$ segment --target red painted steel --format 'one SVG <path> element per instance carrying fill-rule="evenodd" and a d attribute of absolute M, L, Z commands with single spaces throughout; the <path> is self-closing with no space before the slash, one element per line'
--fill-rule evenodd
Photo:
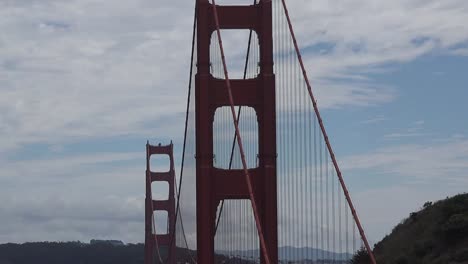
<path fill-rule="evenodd" d="M 220 29 L 218 14 L 215 0 L 211 0 L 213 1 L 213 6 L 212 4 L 215 20 L 216 30 L 218 37 L 223 67 L 226 85 L 227 89 L 231 112 L 235 129 L 236 136 L 242 163 L 243 170 L 252 207 L 256 225 L 260 241 L 260 246 L 262 254 L 266 264 L 271 264 L 268 252 L 266 246 L 265 238 L 262 225 L 260 221 L 259 212 L 255 195 L 254 196 L 252 182 L 247 165 L 245 157 L 241 134 L 240 135 L 238 124 L 238 118 L 237 118 L 234 104 L 233 95 L 226 62 L 223 45 Z"/>
<path fill-rule="evenodd" d="M 362 239 L 368 252 L 370 257 L 373 264 L 377 264 L 371 248 L 369 244 L 356 211 L 348 191 L 334 153 L 329 139 L 322 119 L 319 111 L 317 103 L 313 94 L 310 82 L 303 62 L 300 50 L 298 46 L 297 42 L 290 18 L 287 6 L 284 0 L 282 0 L 282 4 L 284 9 L 288 24 L 289 29 L 291 34 L 294 46 L 307 87 L 309 95 L 312 101 L 314 110 L 316 114 L 327 148 L 329 152 L 335 169 L 341 185 L 355 221 L 360 233 Z"/>
<path fill-rule="evenodd" d="M 175 208 L 175 175 L 173 153 L 173 145 L 171 141 L 171 145 L 161 146 L 160 143 L 157 147 L 146 143 L 146 153 L 147 157 L 146 166 L 146 188 L 145 211 L 145 264 L 153 264 L 156 256 L 158 261 L 158 262 L 162 264 L 163 262 L 160 252 L 160 248 L 163 246 L 167 248 L 165 263 L 170 264 L 175 264 L 175 241 L 173 238 L 175 235 L 175 223 L 176 219 Z M 150 165 L 150 159 L 152 155 L 168 155 L 170 162 L 170 169 L 166 172 L 152 172 Z M 167 182 L 169 186 L 169 196 L 167 200 L 160 201 L 153 200 L 152 193 L 151 184 L 158 181 Z M 154 219 L 154 210 L 163 211 L 167 211 L 168 215 L 168 230 L 167 234 L 156 234 Z M 155 257 L 155 252 L 157 253 Z"/>
<path fill-rule="evenodd" d="M 219 6 L 215 9 L 207 0 L 197 0 L 197 69 L 195 91 L 196 137 L 197 241 L 198 263 L 214 264 L 214 242 L 216 214 L 217 207 L 221 199 L 251 199 L 254 210 L 258 212 L 256 220 L 260 235 L 262 251 L 268 254 L 262 254 L 261 263 L 278 263 L 277 212 L 276 156 L 275 77 L 273 73 L 272 12 L 272 5 L 271 1 L 264 0 L 255 5 L 247 6 Z M 241 106 L 248 105 L 256 110 L 259 127 L 259 167 L 247 170 L 244 162 L 244 171 L 214 169 L 213 160 L 213 124 L 216 108 L 223 106 L 235 106 Z M 215 79 L 210 73 L 210 46 L 212 34 L 217 29 L 253 29 L 259 37 L 260 59 L 260 73 L 255 79 L 247 80 L 233 80 L 222 85 L 226 80 Z M 241 139 L 236 127 L 238 140 L 241 146 Z M 224 177 L 224 183 L 217 177 Z M 218 19 L 214 18 L 217 12 Z"/>

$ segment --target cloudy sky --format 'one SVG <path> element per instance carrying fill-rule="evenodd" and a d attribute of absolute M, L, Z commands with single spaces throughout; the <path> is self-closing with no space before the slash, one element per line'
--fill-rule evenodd
<path fill-rule="evenodd" d="M 51 240 L 123 239 L 126 243 L 143 241 L 143 216 L 145 145 L 147 138 L 154 143 L 174 140 L 178 161 L 182 142 L 194 1 L 144 0 L 0 0 L 0 202 L 0 243 Z M 366 230 L 372 242 L 381 239 L 401 219 L 421 207 L 425 201 L 440 199 L 468 190 L 468 121 L 466 116 L 468 92 L 468 2 L 464 0 L 402 0 L 388 1 L 354 0 L 331 1 L 289 0 L 290 11 L 331 139 Z M 237 1 L 219 0 L 220 5 Z"/>

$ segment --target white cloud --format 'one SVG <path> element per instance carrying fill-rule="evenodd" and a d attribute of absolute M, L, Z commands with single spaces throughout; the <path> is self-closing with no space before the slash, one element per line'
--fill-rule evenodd
<path fill-rule="evenodd" d="M 369 153 L 358 155 L 353 155 L 346 157 L 340 161 L 341 167 L 345 170 L 365 170 L 371 172 L 385 173 L 385 178 L 389 175 L 397 175 L 420 181 L 437 182 L 441 181 L 449 185 L 462 183 L 467 185 L 468 153 L 468 141 L 463 139 L 453 139 L 447 142 L 431 144 L 414 144 L 402 145 L 391 147 L 385 147 Z"/>
<path fill-rule="evenodd" d="M 408 133 L 392 133 L 384 135 L 384 138 L 389 139 L 407 138 L 408 137 L 418 137 L 426 135 L 422 133 L 406 132 Z"/>
<path fill-rule="evenodd" d="M 367 83 L 355 83 L 349 84 L 337 82 L 324 81 L 324 82 L 319 81 L 315 83 L 315 95 L 317 99 L 317 103 L 321 109 L 326 108 L 342 108 L 351 106 L 364 107 L 374 106 L 393 101 L 396 97 L 395 89 L 382 85 Z"/>
<path fill-rule="evenodd" d="M 381 115 L 377 116 L 376 116 L 360 122 L 362 124 L 373 124 L 382 122 L 387 120 L 387 118 L 385 116 Z"/>
<path fill-rule="evenodd" d="M 288 3 L 300 45 L 304 50 L 309 50 L 304 55 L 308 71 L 312 78 L 316 90 L 326 90 L 325 95 L 317 96 L 319 100 L 327 97 L 329 89 L 328 85 L 320 85 L 323 80 L 345 79 L 348 93 L 346 105 L 352 104 L 356 95 L 352 88 L 360 87 L 353 82 L 356 78 L 361 79 L 369 73 L 378 73 L 394 63 L 404 63 L 430 53 L 449 54 L 454 46 L 461 45 L 468 41 L 468 26 L 464 21 L 468 20 L 468 3 L 462 0 L 438 1 L 397 0 L 383 3 L 363 0 L 353 0 L 330 4 L 328 0 L 316 1 L 299 0 Z M 384 100 L 377 95 L 389 93 L 380 82 L 376 87 L 376 93 L 366 93 L 365 105 L 379 104 L 393 100 L 395 95 Z M 367 79 L 367 86 L 373 86 L 375 82 L 371 79 Z"/>
<path fill-rule="evenodd" d="M 27 179 L 28 181 L 35 180 L 40 180 L 46 177 L 65 176 L 72 176 L 84 171 L 90 166 L 93 166 L 105 164 L 115 164 L 119 162 L 140 160 L 143 165 L 145 156 L 144 152 L 136 152 L 134 153 L 101 153 L 67 156 L 63 158 L 47 159 L 39 159 L 15 161 L 4 161 L 0 162 L 2 166 L 0 170 L 0 180 L 5 179 L 16 179 L 16 181 L 20 181 L 22 179 L 21 175 L 30 175 Z"/>
<path fill-rule="evenodd" d="M 336 44 L 332 53 L 337 60 L 329 61 L 337 69 L 344 69 L 355 66 L 369 66 L 373 67 L 380 63 L 385 63 L 391 61 L 408 61 L 435 48 L 445 49 L 467 41 L 467 34 L 459 34 L 468 31 L 468 26 L 462 21 L 466 21 L 468 6 L 464 0 L 436 1 L 421 1 L 401 0 L 382 3 L 362 0 L 354 0 L 330 4 L 327 0 L 310 2 L 303 0 L 289 3 L 302 46 L 310 46 L 322 42 L 332 43 Z M 328 59 L 325 55 L 324 60 Z"/>
<path fill-rule="evenodd" d="M 138 0 L 134 1 L 55 0 L 1 1 L 0 6 L 0 135 L 0 175 L 2 200 L 11 202 L 0 207 L 2 223 L 0 241 L 91 239 L 93 234 L 130 241 L 137 241 L 143 225 L 137 219 L 141 212 L 142 181 L 143 166 L 137 165 L 136 160 L 144 160 L 140 153 L 102 153 L 51 160 L 11 161 L 5 155 L 23 146 L 35 143 L 46 143 L 55 146 L 92 139 L 125 135 L 149 137 L 156 133 L 178 138 L 182 136 L 188 73 L 193 2 Z M 463 49 L 451 49 L 468 40 L 468 3 L 462 0 L 430 1 L 407 0 L 387 1 L 353 0 L 337 2 L 300 0 L 288 2 L 301 47 L 310 47 L 304 55 L 321 108 L 377 105 L 395 100 L 398 95 L 394 87 L 375 82 L 366 75 L 384 70 L 383 66 L 393 62 L 406 62 L 433 51 L 439 51 L 463 55 Z M 433 146 L 411 145 L 382 149 L 373 153 L 346 158 L 343 163 L 347 169 L 381 170 L 394 173 L 433 178 L 450 173 L 449 177 L 462 181 L 468 142 L 457 140 Z M 21 218 L 28 210 L 50 219 L 28 226 L 32 219 Z M 111 215 L 127 221 L 126 229 L 109 219 Z M 314 51 L 313 47 L 321 43 L 330 43 L 331 47 Z M 237 46 L 236 38 L 226 39 L 226 45 Z M 120 162 L 135 162 L 127 166 L 113 166 Z M 30 197 L 21 197 L 18 193 L 30 193 Z M 126 201 L 123 209 L 117 201 Z M 108 163 L 114 164 L 104 168 L 98 167 Z M 234 59 L 238 53 L 228 59 Z"/>
<path fill-rule="evenodd" d="M 87 241 L 93 238 L 110 239 L 121 239 L 127 242 L 142 242 L 144 238 L 144 212 L 145 180 L 144 151 L 132 153 L 105 153 L 85 154 L 53 159 L 34 160 L 0 163 L 0 185 L 2 189 L 0 193 L 0 198 L 3 202 L 0 206 L 0 216 L 2 223 L 0 230 L 0 243 L 11 242 L 54 240 L 63 241 L 76 240 Z M 155 198 L 162 198 L 160 194 L 167 193 L 167 185 L 152 185 Z M 158 222 L 157 226 L 162 227 L 165 222 Z"/>
<path fill-rule="evenodd" d="M 0 214 L 2 218 L 2 225 L 0 229 L 0 243 L 11 242 L 38 241 L 73 241 L 77 240 L 88 241 L 93 238 L 104 239 L 121 239 L 127 242 L 140 242 L 144 240 L 143 197 L 126 197 L 118 196 L 94 197 L 82 196 L 78 199 L 60 195 L 49 194 L 42 196 L 25 195 L 20 197 L 7 197 L 1 196 L 4 202 L 0 207 Z M 162 222 L 157 225 L 162 226 Z"/>
<path fill-rule="evenodd" d="M 192 4 L 141 0 L 136 1 L 115 1 L 110 5 L 104 2 L 88 1 L 28 1 L 3 3 L 1 14 L 0 56 L 1 60 L 0 80 L 2 93 L 0 115 L 2 122 L 1 135 L 12 139 L 2 144 L 2 150 L 14 148 L 30 142 L 65 141 L 74 138 L 121 135 L 148 135 L 145 123 L 162 118 L 175 121 L 169 130 L 174 134 L 182 128 L 181 118 L 175 120 L 174 113 L 184 111 L 190 39 Z M 467 7 L 465 1 L 395 1 L 377 4 L 361 0 L 330 4 L 325 1 L 298 1 L 289 3 L 301 46 L 308 47 L 324 42 L 334 44 L 330 52 L 323 53 L 307 52 L 305 56 L 321 108 L 352 105 L 366 106 L 393 101 L 396 95 L 384 86 L 365 80 L 365 73 L 391 61 L 408 61 L 435 49 L 445 49 L 467 40 L 466 11 Z M 361 83 L 329 81 L 329 78 L 361 79 Z M 233 37 L 225 41 L 228 45 Z"/>
<path fill-rule="evenodd" d="M 110 5 L 93 1 L 49 1 L 44 3 L 18 4 L 10 3 L 0 11 L 3 22 L 1 28 L 0 71 L 1 92 L 0 105 L 1 135 L 10 139 L 7 148 L 13 148 L 23 144 L 38 142 L 60 142 L 94 137 L 124 135 L 148 135 L 152 131 L 145 130 L 150 122 L 165 119 L 165 130 L 174 134 L 182 128 L 182 115 L 175 114 L 184 112 L 188 60 L 190 31 L 190 18 L 182 16 L 176 20 L 163 20 L 171 13 L 175 13 L 179 6 L 174 3 L 161 9 L 149 1 L 115 2 Z M 190 11 L 187 5 L 183 11 Z"/>
<path fill-rule="evenodd" d="M 402 131 L 396 132 L 385 134 L 384 137 L 386 139 L 393 139 L 410 138 L 426 136 L 429 134 L 422 132 L 423 128 L 424 129 L 425 120 L 418 120 L 409 125 L 409 127 Z"/>
<path fill-rule="evenodd" d="M 415 121 L 414 124 L 414 125 L 418 126 L 422 126 L 425 122 L 424 120 L 417 120 L 419 121 Z"/>
<path fill-rule="evenodd" d="M 455 49 L 451 51 L 451 54 L 459 56 L 468 56 L 468 48 L 457 48 L 459 49 Z"/>

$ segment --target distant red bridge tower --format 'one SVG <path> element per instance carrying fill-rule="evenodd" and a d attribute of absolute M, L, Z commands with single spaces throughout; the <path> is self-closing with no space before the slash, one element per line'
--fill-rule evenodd
<path fill-rule="evenodd" d="M 162 145 L 154 146 L 147 143 L 146 148 L 147 159 L 146 168 L 146 188 L 145 211 L 145 264 L 163 263 L 166 264 L 175 264 L 175 223 L 176 219 L 175 208 L 175 175 L 173 153 L 173 145 L 171 141 L 171 145 L 161 146 Z M 170 163 L 170 169 L 166 172 L 152 172 L 150 165 L 150 160 L 152 155 L 168 155 Z M 151 187 L 153 182 L 167 182 L 169 187 L 169 196 L 167 200 L 153 200 Z M 168 216 L 167 230 L 156 230 L 156 225 L 154 221 L 154 211 L 166 211 Z M 164 248 L 166 249 L 164 254 L 159 250 Z M 159 234 L 155 231 L 167 233 Z"/>

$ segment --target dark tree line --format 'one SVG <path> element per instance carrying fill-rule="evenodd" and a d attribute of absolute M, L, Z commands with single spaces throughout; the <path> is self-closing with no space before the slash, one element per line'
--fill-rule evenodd
<path fill-rule="evenodd" d="M 41 242 L 18 244 L 4 244 L 0 245 L 0 264 L 144 264 L 144 244 L 130 244 L 124 245 L 115 241 L 105 242 L 91 243 L 92 244 L 77 242 Z M 176 248 L 176 260 L 181 263 L 191 263 L 190 255 L 195 256 L 195 252 L 188 253 L 186 249 Z M 234 263 L 251 264 L 254 262 L 232 258 L 228 258 L 221 255 L 216 255 L 215 258 L 217 263 L 229 264 Z M 166 251 L 162 249 L 161 254 L 164 260 Z M 158 263 L 156 259 L 154 263 Z"/>
<path fill-rule="evenodd" d="M 144 246 L 141 244 L 130 244 L 123 246 L 117 246 L 107 243 L 88 244 L 79 242 L 40 242 L 36 243 L 12 244 L 6 244 L 0 245 L 0 264 L 91 264 L 143 264 L 143 258 Z"/>

